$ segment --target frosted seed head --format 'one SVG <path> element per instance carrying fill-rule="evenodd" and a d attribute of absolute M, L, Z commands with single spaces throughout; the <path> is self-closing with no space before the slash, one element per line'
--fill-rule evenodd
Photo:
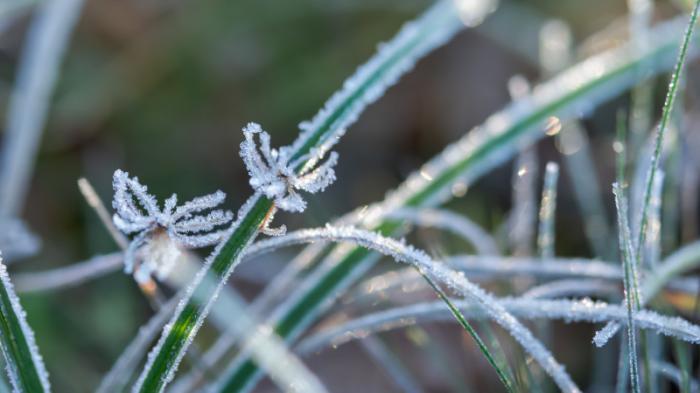
<path fill-rule="evenodd" d="M 118 170 L 114 172 L 113 183 L 115 193 L 113 203 L 115 210 L 113 221 L 116 227 L 125 234 L 135 234 L 124 255 L 125 273 L 134 273 L 135 279 L 142 284 L 150 281 L 152 274 L 161 279 L 173 268 L 182 248 L 198 248 L 214 245 L 221 241 L 224 231 L 217 230 L 232 221 L 233 215 L 230 211 L 214 210 L 205 215 L 202 213 L 220 205 L 225 200 L 225 193 L 218 191 L 208 195 L 197 197 L 177 207 L 177 195 L 174 194 L 164 202 L 162 211 L 159 207 L 155 197 L 147 193 L 147 187 L 138 182 L 138 177 L 131 178 L 127 172 Z"/>
<path fill-rule="evenodd" d="M 323 190 L 335 181 L 335 173 L 333 169 L 338 159 L 337 153 L 332 152 L 323 164 L 317 165 L 323 158 L 327 149 L 314 148 L 306 155 L 290 163 L 293 153 L 291 146 L 285 146 L 277 150 L 270 148 L 270 136 L 256 123 L 249 123 L 243 129 L 245 139 L 241 144 L 240 154 L 248 170 L 250 177 L 249 182 L 253 189 L 273 201 L 277 208 L 292 212 L 303 212 L 306 207 L 306 203 L 297 191 L 305 191 L 311 193 L 316 193 Z M 259 147 L 254 140 L 254 134 L 259 134 L 260 142 Z M 302 165 L 302 169 L 297 174 L 297 168 Z"/>

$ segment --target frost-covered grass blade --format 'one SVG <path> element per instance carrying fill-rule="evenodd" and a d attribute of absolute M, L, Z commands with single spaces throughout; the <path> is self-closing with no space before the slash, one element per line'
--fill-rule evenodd
<path fill-rule="evenodd" d="M 0 259 L 0 344 L 7 366 L 8 376 L 15 391 L 22 392 L 50 392 L 50 386 L 47 373 L 41 356 L 36 345 L 33 332 L 27 323 L 25 314 L 15 293 L 5 266 Z"/>

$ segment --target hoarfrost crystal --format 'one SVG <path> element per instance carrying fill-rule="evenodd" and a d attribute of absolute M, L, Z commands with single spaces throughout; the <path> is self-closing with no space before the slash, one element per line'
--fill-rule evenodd
<path fill-rule="evenodd" d="M 113 179 L 114 196 L 113 207 L 116 212 L 113 217 L 113 221 L 117 228 L 127 235 L 136 233 L 124 255 L 125 273 L 134 273 L 135 279 L 140 283 L 147 283 L 154 272 L 157 278 L 161 279 L 169 273 L 182 248 L 198 248 L 217 244 L 225 233 L 225 229 L 217 229 L 233 220 L 233 215 L 230 211 L 214 210 L 205 215 L 201 213 L 219 205 L 225 200 L 225 193 L 220 191 L 193 199 L 177 207 L 177 194 L 165 200 L 163 208 L 159 208 L 155 197 L 147 192 L 147 187 L 141 184 L 136 177 L 130 178 L 127 172 L 116 170 Z M 134 272 L 135 261 L 140 250 L 143 260 Z"/>
<path fill-rule="evenodd" d="M 270 148 L 270 135 L 261 128 L 259 124 L 249 123 L 243 130 L 245 139 L 241 144 L 240 154 L 250 174 L 250 185 L 257 191 L 274 201 L 276 208 L 291 212 L 301 212 L 305 210 L 307 204 L 296 191 L 301 190 L 314 194 L 322 191 L 336 180 L 334 168 L 338 159 L 337 153 L 331 152 L 327 160 L 319 165 L 319 161 L 325 156 L 327 148 L 317 149 L 312 149 L 309 153 L 297 158 L 293 157 L 292 147 L 287 146 L 276 149 Z M 254 136 L 259 135 L 260 147 L 255 143 Z M 298 173 L 295 168 L 307 162 Z"/>

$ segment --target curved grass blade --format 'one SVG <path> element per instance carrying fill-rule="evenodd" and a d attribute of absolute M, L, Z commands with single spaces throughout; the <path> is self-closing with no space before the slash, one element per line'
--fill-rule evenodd
<path fill-rule="evenodd" d="M 355 121 L 364 108 L 376 100 L 405 73 L 410 70 L 417 60 L 445 42 L 464 26 L 464 17 L 460 20 L 452 2 L 441 0 L 417 20 L 404 26 L 393 40 L 380 48 L 377 54 L 361 67 L 344 83 L 344 87 L 330 98 L 322 110 L 311 121 L 300 124 L 302 131 L 298 139 L 292 144 L 293 160 L 308 154 L 313 149 L 324 149 L 338 139 L 347 127 Z M 133 391 L 150 392 L 161 392 L 172 379 L 179 363 L 221 289 L 240 260 L 244 249 L 252 242 L 272 205 L 271 201 L 262 197 L 252 197 L 241 210 L 238 221 L 231 227 L 229 238 L 218 246 L 196 278 L 186 297 L 178 308 L 149 357 L 147 363 Z M 203 278 L 208 274 L 216 276 L 218 283 L 213 285 Z M 491 8 L 486 8 L 481 11 L 482 18 Z M 303 161 L 298 170 L 308 163 Z M 471 23 L 479 22 L 476 17 Z"/>
<path fill-rule="evenodd" d="M 26 321 L 25 314 L 15 293 L 5 267 L 0 258 L 0 348 L 6 361 L 8 376 L 15 392 L 50 392 L 50 387 L 47 372 L 35 342 L 33 332 Z"/>
<path fill-rule="evenodd" d="M 489 118 L 481 127 L 465 136 L 410 177 L 401 187 L 375 208 L 371 209 L 362 217 L 362 225 L 390 235 L 399 229 L 399 223 L 381 219 L 383 215 L 405 206 L 431 206 L 450 198 L 453 184 L 472 181 L 493 167 L 507 160 L 524 143 L 530 143 L 544 136 L 542 127 L 550 116 L 559 116 L 562 120 L 588 111 L 598 103 L 613 97 L 654 74 L 673 66 L 677 40 L 686 23 L 684 17 L 660 25 L 651 31 L 649 46 L 643 51 L 633 51 L 627 46 L 604 53 L 579 63 L 552 80 L 536 88 L 527 99 L 516 102 Z M 335 258 L 309 275 L 296 292 L 291 296 L 273 313 L 274 317 L 269 323 L 281 337 L 291 341 L 317 317 L 323 307 L 333 295 L 345 289 L 377 260 L 370 252 L 359 248 L 350 248 L 336 254 Z M 240 391 L 259 376 L 259 368 L 250 358 L 241 357 L 233 361 L 225 375 L 225 391 Z M 425 180 L 421 173 L 428 176 L 432 181 Z"/>

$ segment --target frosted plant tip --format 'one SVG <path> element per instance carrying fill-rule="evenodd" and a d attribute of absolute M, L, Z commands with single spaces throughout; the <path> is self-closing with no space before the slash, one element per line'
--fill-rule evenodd
<path fill-rule="evenodd" d="M 199 248 L 216 244 L 221 241 L 226 231 L 220 227 L 232 221 L 233 215 L 230 211 L 214 210 L 205 215 L 204 211 L 214 208 L 224 202 L 225 194 L 221 191 L 195 198 L 177 207 L 177 194 L 165 200 L 163 208 L 159 207 L 155 197 L 148 193 L 147 187 L 141 184 L 137 177 L 129 177 L 129 173 L 116 169 L 113 178 L 114 197 L 113 202 L 114 211 L 113 220 L 116 227 L 126 235 L 134 235 L 124 255 L 125 273 L 134 274 L 136 281 L 143 286 L 151 282 L 151 275 L 161 280 L 170 272 L 183 249 Z"/>
<path fill-rule="evenodd" d="M 241 144 L 240 154 L 248 170 L 250 177 L 250 184 L 256 192 L 263 194 L 274 202 L 274 206 L 262 226 L 262 231 L 267 234 L 276 235 L 283 233 L 282 229 L 271 229 L 266 226 L 277 208 L 291 212 L 303 212 L 306 207 L 306 202 L 297 191 L 305 191 L 312 194 L 322 191 L 336 180 L 334 169 L 338 159 L 338 153 L 331 152 L 325 162 L 319 163 L 324 157 L 326 152 L 321 149 L 312 149 L 309 153 L 293 160 L 292 147 L 286 146 L 276 149 L 270 147 L 270 135 L 262 129 L 260 125 L 255 123 L 250 123 L 243 128 L 245 139 Z M 259 139 L 259 145 L 254 141 L 257 134 Z"/>

